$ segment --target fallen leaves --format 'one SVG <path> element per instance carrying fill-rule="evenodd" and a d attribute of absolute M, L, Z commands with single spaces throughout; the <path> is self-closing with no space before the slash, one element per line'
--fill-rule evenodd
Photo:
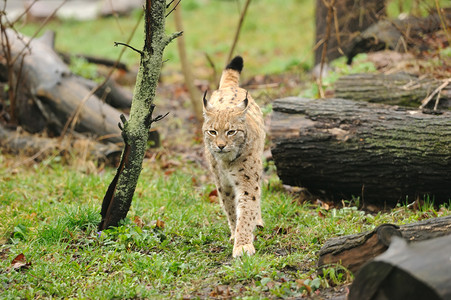
<path fill-rule="evenodd" d="M 212 190 L 208 195 L 207 198 L 210 203 L 218 203 L 218 193 L 217 189 Z"/>
<path fill-rule="evenodd" d="M 24 254 L 22 253 L 21 253 L 18 255 L 12 260 L 11 265 L 11 266 L 8 271 L 11 270 L 20 271 L 25 270 L 31 267 L 32 263 L 27 261 Z"/>

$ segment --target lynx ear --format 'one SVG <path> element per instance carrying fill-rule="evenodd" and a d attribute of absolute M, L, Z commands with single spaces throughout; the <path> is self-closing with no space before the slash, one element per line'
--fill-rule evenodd
<path fill-rule="evenodd" d="M 246 91 L 246 95 L 245 99 L 241 102 L 240 106 L 242 109 L 242 113 L 246 113 L 249 107 L 248 92 L 249 91 Z"/>
<path fill-rule="evenodd" d="M 209 113 L 211 108 L 209 106 L 208 99 L 207 101 L 206 96 L 208 91 L 207 89 L 204 93 L 203 98 L 203 110 L 204 114 L 208 114 Z"/>

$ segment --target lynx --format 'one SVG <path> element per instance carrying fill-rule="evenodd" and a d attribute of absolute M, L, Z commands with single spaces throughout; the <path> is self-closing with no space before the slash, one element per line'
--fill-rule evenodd
<path fill-rule="evenodd" d="M 238 257 L 244 254 L 252 255 L 256 252 L 253 243 L 253 232 L 256 226 L 264 226 L 261 214 L 261 199 L 262 155 L 264 146 L 265 134 L 263 117 L 259 107 L 248 92 L 244 89 L 239 87 L 239 79 L 243 66 L 243 59 L 238 55 L 228 64 L 222 74 L 218 90 L 214 91 L 207 101 L 205 92 L 203 99 L 203 108 L 204 120 L 203 127 L 205 150 L 206 155 L 219 196 L 221 205 L 227 217 L 231 234 L 230 241 L 234 240 L 233 257 Z"/>

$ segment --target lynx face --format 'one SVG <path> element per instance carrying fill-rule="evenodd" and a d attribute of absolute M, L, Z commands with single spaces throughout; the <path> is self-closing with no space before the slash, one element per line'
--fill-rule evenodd
<path fill-rule="evenodd" d="M 205 121 L 203 127 L 205 144 L 210 152 L 218 159 L 231 161 L 239 157 L 246 141 L 247 132 L 246 119 L 247 104 L 244 100 L 240 105 L 225 110 L 215 111 L 217 110 L 206 111 L 205 116 Z"/>

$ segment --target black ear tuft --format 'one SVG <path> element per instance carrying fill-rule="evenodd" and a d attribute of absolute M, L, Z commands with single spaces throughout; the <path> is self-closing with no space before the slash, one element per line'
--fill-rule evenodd
<path fill-rule="evenodd" d="M 240 74 L 243 68 L 243 58 L 240 56 L 236 56 L 236 57 L 232 59 L 230 63 L 226 66 L 226 69 L 230 69 L 238 71 Z"/>
<path fill-rule="evenodd" d="M 205 90 L 203 97 L 203 102 L 204 108 L 206 108 L 208 103 L 207 102 L 206 95 L 208 90 Z"/>
<path fill-rule="evenodd" d="M 248 91 L 246 91 L 246 96 L 243 102 L 244 104 L 245 110 L 247 108 L 248 104 Z"/>

